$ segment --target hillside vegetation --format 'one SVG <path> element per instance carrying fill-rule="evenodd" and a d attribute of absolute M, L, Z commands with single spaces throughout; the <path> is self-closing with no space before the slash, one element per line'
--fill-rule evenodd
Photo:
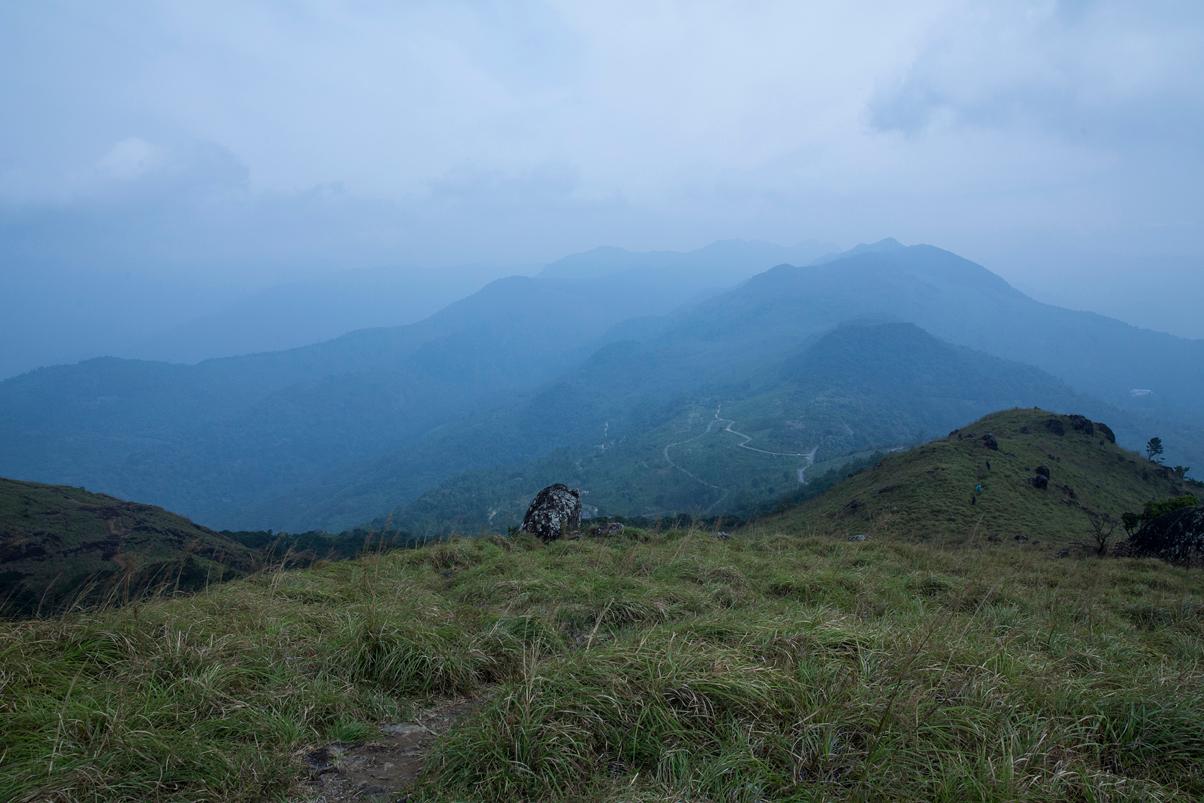
<path fill-rule="evenodd" d="M 540 543 L 528 537 L 463 540 L 302 571 L 260 574 L 187 597 L 53 620 L 0 623 L 0 799 L 251 800 L 315 796 L 302 756 L 322 745 L 380 740 L 380 723 L 411 719 L 434 699 L 477 700 L 425 760 L 415 799 L 637 800 L 886 799 L 967 800 L 1198 800 L 1204 793 L 1204 597 L 1198 573 L 1147 560 L 1051 560 L 1041 552 L 979 541 L 957 550 L 881 539 L 859 543 L 801 535 L 777 522 L 721 541 L 705 531 L 628 532 L 618 538 Z"/>
<path fill-rule="evenodd" d="M 616 369 L 606 360 L 539 399 L 522 417 L 535 421 L 557 421 L 558 438 L 579 443 L 539 459 L 458 476 L 394 512 L 394 517 L 420 532 L 473 531 L 519 523 L 533 489 L 561 480 L 588 491 L 588 503 L 603 514 L 653 517 L 679 513 L 748 515 L 787 495 L 814 490 L 800 485 L 800 469 L 812 480 L 856 454 L 921 442 L 991 411 L 1014 406 L 1040 404 L 1055 409 L 1093 408 L 1092 404 L 1043 371 L 942 342 L 912 324 L 850 324 L 828 332 L 786 357 L 732 370 L 726 381 L 696 386 L 685 397 L 605 374 Z M 483 433 L 475 431 L 469 439 L 443 438 L 437 443 L 442 454 L 466 453 Z M 377 487 L 404 465 L 415 465 L 426 452 L 416 449 L 403 463 L 377 472 Z M 516 428 L 514 438 L 540 441 Z M 494 421 L 493 431 L 506 431 L 505 421 Z"/>
<path fill-rule="evenodd" d="M 1084 418 L 1030 409 L 994 413 L 941 439 L 883 459 L 880 463 L 782 515 L 777 525 L 839 535 L 866 533 L 872 536 L 965 543 L 1016 539 L 1052 548 L 1086 540 L 1091 530 L 1087 513 L 1104 513 L 1119 521 L 1125 512 L 1140 512 L 1148 502 L 1190 493 L 1199 485 L 1114 444 L 1108 427 Z M 1037 488 L 1033 481 L 1041 467 L 1048 471 L 1048 487 Z"/>
<path fill-rule="evenodd" d="M 31 613 L 38 610 L 52 611 L 70 604 L 128 600 L 158 586 L 178 590 L 192 590 L 251 572 L 258 564 L 256 553 L 239 542 L 157 507 L 130 502 L 76 488 L 0 479 L 0 613 Z"/>

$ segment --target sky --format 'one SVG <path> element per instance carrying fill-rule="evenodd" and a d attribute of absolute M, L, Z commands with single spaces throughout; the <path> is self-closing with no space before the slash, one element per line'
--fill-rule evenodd
<path fill-rule="evenodd" d="M 348 269 L 394 267 L 427 282 L 434 274 L 503 274 L 604 244 L 640 249 L 691 249 L 717 239 L 818 240 L 847 246 L 888 236 L 942 246 L 984 264 L 1036 297 L 1188 336 L 1204 337 L 1204 64 L 1204 4 L 1193 2 L 910 0 L 906 2 L 386 2 L 45 2 L 0 4 L 0 281 L 44 294 L 40 281 L 107 287 L 109 276 L 214 303 L 247 290 Z"/>

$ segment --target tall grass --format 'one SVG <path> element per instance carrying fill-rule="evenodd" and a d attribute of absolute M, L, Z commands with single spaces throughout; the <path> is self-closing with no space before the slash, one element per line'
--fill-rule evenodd
<path fill-rule="evenodd" d="M 765 531 L 718 542 L 702 532 L 679 532 L 542 545 L 527 538 L 462 540 L 303 571 L 259 575 L 192 596 L 0 626 L 0 799 L 228 800 L 288 798 L 304 772 L 297 751 L 325 741 L 371 735 L 375 722 L 404 718 L 434 697 L 479 696 L 487 701 L 438 744 L 416 794 L 429 799 L 697 799 L 1190 800 L 1204 797 L 1204 602 L 1199 573 L 1145 561 L 1051 559 L 1003 545 L 945 551 L 916 544 L 853 543 Z"/>

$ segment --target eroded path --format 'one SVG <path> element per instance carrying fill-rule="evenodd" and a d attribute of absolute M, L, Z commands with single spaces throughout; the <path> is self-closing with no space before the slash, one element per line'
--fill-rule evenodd
<path fill-rule="evenodd" d="M 303 758 L 310 770 L 310 777 L 299 800 L 327 803 L 345 803 L 365 801 L 403 801 L 421 772 L 425 760 L 437 739 L 449 730 L 459 720 L 480 705 L 481 700 L 456 700 L 443 703 L 418 714 L 413 721 L 381 725 L 379 738 L 361 743 L 336 742 L 307 752 Z"/>

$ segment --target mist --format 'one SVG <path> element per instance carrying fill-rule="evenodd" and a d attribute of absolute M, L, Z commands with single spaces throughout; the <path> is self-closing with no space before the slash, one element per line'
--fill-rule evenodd
<path fill-rule="evenodd" d="M 1202 337 L 1204 198 L 1204 11 L 1192 3 L 1027 2 L 995 6 L 943 0 L 883 8 L 882 4 L 412 4 L 9 4 L 0 10 L 0 100 L 8 123 L 0 129 L 0 334 L 6 342 L 0 376 L 106 353 L 193 361 L 214 355 L 186 348 L 194 332 L 249 325 L 262 310 L 263 348 L 293 346 L 285 298 L 305 295 L 304 315 L 321 325 L 290 327 L 302 339 L 418 319 L 498 276 L 528 272 L 567 254 L 606 244 L 636 250 L 691 250 L 725 238 L 849 245 L 888 236 L 940 245 L 981 263 L 1040 300 L 1099 312 L 1179 336 Z"/>

